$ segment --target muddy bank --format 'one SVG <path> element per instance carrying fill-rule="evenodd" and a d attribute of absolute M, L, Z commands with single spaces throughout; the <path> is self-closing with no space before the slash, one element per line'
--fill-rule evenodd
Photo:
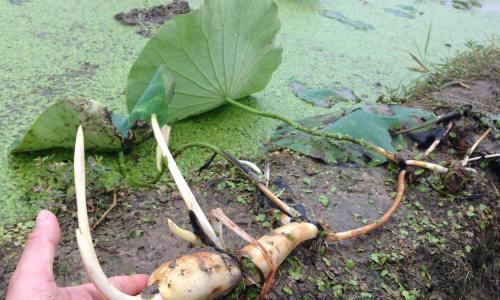
<path fill-rule="evenodd" d="M 137 34 L 147 37 L 151 37 L 153 34 L 153 30 L 147 27 L 155 26 L 159 26 L 163 24 L 168 20 L 177 15 L 185 14 L 191 11 L 191 9 L 188 2 L 181 0 L 175 0 L 166 5 L 160 5 L 149 8 L 141 9 L 134 9 L 128 12 L 121 12 L 115 15 L 114 18 L 123 25 L 130 26 L 138 26 Z"/>
<path fill-rule="evenodd" d="M 498 161 L 483 161 L 470 163 L 478 171 L 467 176 L 440 176 L 410 169 L 405 199 L 387 225 L 369 235 L 355 240 L 335 243 L 311 242 L 299 247 L 280 268 L 270 299 L 497 299 L 499 295 L 498 253 L 500 249 L 499 223 Z M 150 188 L 123 187 L 111 191 L 96 182 L 106 168 L 102 158 L 89 159 L 89 209 L 91 222 L 95 222 L 108 207 L 116 193 L 118 205 L 93 233 L 99 258 L 107 275 L 149 273 L 161 263 L 176 256 L 197 250 L 174 237 L 167 229 L 167 217 L 189 229 L 187 213 L 183 202 L 169 178 Z M 303 204 L 309 219 L 321 222 L 331 230 L 340 231 L 364 225 L 378 218 L 390 205 L 394 196 L 398 166 L 390 164 L 375 168 L 359 168 L 339 165 L 333 166 L 287 151 L 280 151 L 247 158 L 262 165 L 265 158 L 271 162 L 271 187 L 284 200 Z M 500 84 L 495 69 L 477 78 L 470 67 L 461 77 L 440 74 L 415 87 L 407 96 L 398 100 L 408 105 L 437 109 L 440 113 L 465 103 L 472 105 L 472 115 L 455 121 L 455 126 L 429 159 L 444 164 L 462 159 L 465 153 L 487 126 L 492 126 L 493 132 L 479 147 L 475 155 L 499 153 L 498 128 L 494 122 Z M 232 167 L 218 160 L 200 175 L 193 169 L 185 174 L 204 210 L 220 207 L 243 228 L 257 238 L 278 225 L 268 201 Z M 71 285 L 85 282 L 74 235 L 76 226 L 75 204 L 71 178 L 71 165 L 68 161 L 39 166 L 50 170 L 61 168 L 67 169 L 59 183 L 63 182 L 58 201 L 49 205 L 57 214 L 64 231 L 55 265 L 56 278 L 60 285 Z M 0 248 L 0 296 L 4 294 L 7 283 L 19 257 L 24 239 L 34 224 L 28 221 L 1 230 L 2 244 Z M 231 294 L 227 299 L 254 299 L 259 292 L 254 286 Z M 232 250 L 244 244 L 240 239 L 226 232 L 225 239 Z M 423 150 L 410 144 L 404 156 L 417 157 Z M 33 191 L 44 192 L 48 183 L 42 180 L 35 184 Z M 209 154 L 199 151 L 200 156 L 208 158 Z M 49 172 L 47 179 L 56 176 Z"/>
<path fill-rule="evenodd" d="M 423 298 L 450 299 L 494 299 L 498 290 L 497 281 L 498 221 L 498 200 L 492 190 L 492 183 L 481 170 L 478 175 L 470 179 L 465 189 L 451 196 L 444 187 L 439 188 L 440 179 L 428 173 L 412 176 L 404 202 L 389 223 L 381 229 L 361 239 L 333 244 L 311 243 L 298 248 L 280 269 L 271 299 L 333 299 L 335 295 L 341 298 L 368 299 Z M 278 152 L 269 155 L 273 177 L 283 198 L 303 203 L 310 219 L 322 221 L 334 230 L 343 230 L 360 226 L 377 218 L 389 205 L 395 189 L 396 168 L 354 169 L 328 166 L 308 158 L 286 152 Z M 107 274 L 149 273 L 163 261 L 196 250 L 173 236 L 168 230 L 166 219 L 170 218 L 189 229 L 186 209 L 177 192 L 168 185 L 146 190 L 117 191 L 118 206 L 93 233 L 99 258 Z M 267 201 L 232 168 L 224 163 L 217 163 L 200 176 L 190 173 L 189 178 L 201 205 L 206 209 L 220 207 L 243 228 L 256 237 L 269 231 L 276 223 Z M 81 267 L 73 229 L 77 227 L 73 199 L 68 199 L 66 210 L 58 213 L 63 235 L 58 252 L 55 269 L 58 282 L 63 286 L 87 281 Z M 2 244 L 2 286 L 3 290 L 20 252 L 20 247 Z M 111 204 L 113 194 L 90 190 L 91 223 Z M 251 300 L 258 290 L 250 287 L 235 298 Z M 233 248 L 243 244 L 239 239 L 227 233 L 225 239 Z M 439 159 L 446 160 L 453 157 L 447 154 L 440 154 Z M 328 203 L 320 201 L 321 197 L 327 197 Z"/>

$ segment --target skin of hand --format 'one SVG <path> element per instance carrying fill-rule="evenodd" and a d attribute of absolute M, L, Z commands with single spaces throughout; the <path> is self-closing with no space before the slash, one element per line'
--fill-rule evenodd
<path fill-rule="evenodd" d="M 83 300 L 105 300 L 91 283 L 72 287 L 58 287 L 54 279 L 53 268 L 54 259 L 57 245 L 60 239 L 60 228 L 56 216 L 47 210 L 41 210 L 37 216 L 35 229 L 29 236 L 24 249 L 23 253 L 9 284 L 6 299 L 9 300 L 74 300 L 78 299 Z M 118 276 L 109 279 L 120 290 L 130 295 L 136 295 L 147 286 L 148 275 L 134 275 L 132 276 Z"/>

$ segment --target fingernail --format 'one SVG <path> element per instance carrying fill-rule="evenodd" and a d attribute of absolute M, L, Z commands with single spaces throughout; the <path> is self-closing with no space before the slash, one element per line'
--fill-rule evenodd
<path fill-rule="evenodd" d="M 36 225 L 40 225 L 43 224 L 49 220 L 50 216 L 51 213 L 47 210 L 41 210 L 38 214 L 36 221 Z"/>

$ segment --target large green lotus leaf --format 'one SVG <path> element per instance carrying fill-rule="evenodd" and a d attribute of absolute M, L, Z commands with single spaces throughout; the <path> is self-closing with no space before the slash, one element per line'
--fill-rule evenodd
<path fill-rule="evenodd" d="M 130 71 L 127 84 L 127 108 L 132 111 L 160 65 L 164 65 L 175 78 L 175 90 L 173 99 L 169 104 L 168 122 L 171 123 L 215 108 L 224 104 L 226 97 L 240 99 L 265 88 L 275 70 L 281 62 L 282 49 L 274 46 L 273 40 L 280 27 L 280 23 L 276 4 L 271 0 L 205 0 L 199 8 L 187 14 L 177 16 L 164 24 L 156 35 L 152 37 L 140 54 Z"/>
<path fill-rule="evenodd" d="M 73 149 L 78 126 L 82 125 L 85 130 L 85 147 L 88 149 L 94 149 L 102 151 L 114 151 L 121 148 L 121 139 L 115 132 L 115 128 L 111 121 L 111 114 L 105 106 L 98 102 L 90 100 L 81 99 L 69 101 L 61 101 L 54 104 L 45 110 L 32 125 L 30 129 L 11 151 L 18 152 L 45 150 L 57 148 L 66 148 Z"/>
<path fill-rule="evenodd" d="M 128 131 L 135 125 L 137 121 L 143 121 L 149 124 L 153 113 L 156 113 L 160 126 L 166 124 L 169 113 L 169 104 L 173 97 L 175 81 L 172 75 L 168 73 L 168 72 L 164 66 L 160 66 L 143 94 L 130 113 L 129 117 L 114 117 L 113 122 L 116 127 L 117 132 L 124 138 L 128 138 Z"/>
<path fill-rule="evenodd" d="M 347 134 L 356 138 L 365 140 L 394 153 L 406 146 L 406 141 L 400 136 L 391 136 L 390 131 L 403 128 L 408 128 L 435 118 L 434 114 L 418 109 L 399 106 L 375 105 L 368 105 L 353 111 L 342 118 L 338 112 L 304 119 L 297 121 L 306 126 L 319 129 L 323 131 Z M 351 162 L 362 165 L 377 165 L 386 161 L 384 157 L 368 151 L 362 147 L 350 143 L 334 141 L 305 134 L 297 131 L 287 125 L 281 125 L 271 141 L 272 148 L 287 148 L 332 164 Z"/>

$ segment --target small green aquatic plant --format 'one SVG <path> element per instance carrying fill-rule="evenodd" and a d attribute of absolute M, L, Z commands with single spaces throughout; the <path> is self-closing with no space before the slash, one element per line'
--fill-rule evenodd
<path fill-rule="evenodd" d="M 408 52 L 412 59 L 416 62 L 418 66 L 411 66 L 407 68 L 411 71 L 423 73 L 429 73 L 431 70 L 428 64 L 428 49 L 429 47 L 432 28 L 432 22 L 431 22 L 428 29 L 425 42 L 423 49 L 420 48 L 414 40 L 415 49 L 417 50 L 417 54 L 411 53 L 413 52 Z"/>

